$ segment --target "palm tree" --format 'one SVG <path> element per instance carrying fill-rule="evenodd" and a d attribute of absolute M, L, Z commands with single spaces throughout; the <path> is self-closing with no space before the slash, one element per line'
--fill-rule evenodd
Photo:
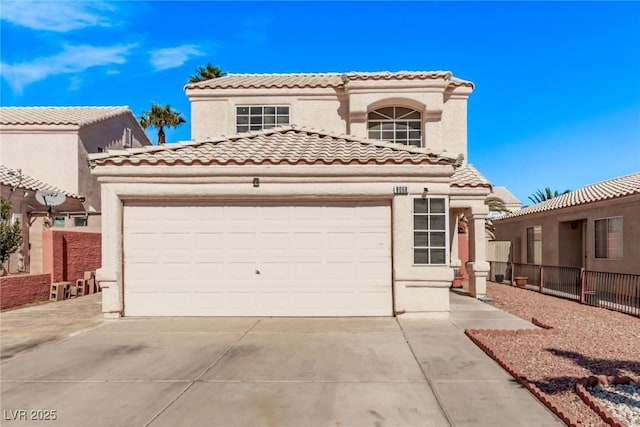
<path fill-rule="evenodd" d="M 207 63 L 206 66 L 197 68 L 196 71 L 197 74 L 189 77 L 189 83 L 195 83 L 208 80 L 214 79 L 226 75 L 227 73 L 220 70 L 217 66 L 213 66 L 211 63 Z"/>
<path fill-rule="evenodd" d="M 484 202 L 489 208 L 489 212 L 509 212 L 504 202 L 501 198 L 494 196 L 488 196 Z M 465 214 L 463 213 L 458 216 L 458 233 L 466 233 L 468 229 L 469 225 L 469 221 Z M 495 229 L 490 218 L 485 219 L 485 229 L 493 236 Z"/>
<path fill-rule="evenodd" d="M 165 136 L 164 127 L 174 128 L 186 122 L 186 121 L 179 111 L 172 110 L 170 105 L 162 106 L 152 103 L 150 110 L 143 112 L 140 118 L 140 125 L 145 129 L 152 127 L 156 128 L 158 132 L 158 145 L 165 144 Z"/>
<path fill-rule="evenodd" d="M 553 191 L 547 186 L 544 191 L 538 189 L 537 192 L 528 197 L 529 199 L 536 204 L 553 198 L 563 194 L 569 193 L 572 190 L 566 190 L 561 193 L 557 190 Z"/>

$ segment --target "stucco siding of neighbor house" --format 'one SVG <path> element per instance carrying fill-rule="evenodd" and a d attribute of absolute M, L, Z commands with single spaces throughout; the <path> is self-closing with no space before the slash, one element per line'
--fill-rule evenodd
<path fill-rule="evenodd" d="M 597 202 L 505 219 L 494 222 L 496 229 L 496 240 L 508 240 L 512 242 L 513 262 L 527 263 L 527 227 L 542 226 L 542 264 L 556 266 L 583 267 L 589 270 L 633 274 L 640 274 L 640 214 L 640 195 L 633 195 L 616 199 Z M 595 257 L 595 221 L 602 218 L 623 217 L 623 259 L 603 259 Z"/>
<path fill-rule="evenodd" d="M 1 164 L 13 169 L 21 169 L 24 174 L 34 177 L 53 186 L 75 194 L 79 194 L 78 166 L 78 138 L 76 130 L 61 131 L 53 128 L 45 129 L 30 128 L 18 131 L 3 131 L 0 141 L 0 148 Z"/>

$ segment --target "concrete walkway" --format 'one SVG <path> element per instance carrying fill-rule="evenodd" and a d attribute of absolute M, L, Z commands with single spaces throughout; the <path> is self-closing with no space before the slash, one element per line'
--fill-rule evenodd
<path fill-rule="evenodd" d="M 102 294 L 99 293 L 57 302 L 52 302 L 0 312 L 0 360 L 10 359 L 18 354 L 58 341 L 68 336 L 97 327 L 104 323 L 101 308 Z"/>
<path fill-rule="evenodd" d="M 554 426 L 563 424 L 480 350 L 463 334 L 464 328 L 529 328 L 534 326 L 474 299 L 451 293 L 452 312 L 450 320 L 400 320 L 392 318 L 147 318 L 106 321 L 98 319 L 88 297 L 42 306 L 2 313 L 3 337 L 11 353 L 2 353 L 0 412 L 3 426 L 42 425 L 43 421 L 32 420 L 30 409 L 55 411 L 55 418 L 46 425 L 83 426 L 242 426 L 246 425 L 285 426 L 384 426 Z M 57 307 L 72 318 L 94 319 L 86 322 L 67 322 L 78 326 L 74 336 L 55 339 L 50 331 Z M 32 326 L 32 334 L 14 331 L 24 323 Z M 19 342 L 44 343 L 17 351 Z M 14 420 L 20 416 L 25 409 L 26 420 Z M 13 326 L 6 326 L 5 319 L 9 319 Z"/>

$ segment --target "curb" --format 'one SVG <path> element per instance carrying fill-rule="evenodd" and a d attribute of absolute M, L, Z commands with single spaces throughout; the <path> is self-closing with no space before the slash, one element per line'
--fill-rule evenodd
<path fill-rule="evenodd" d="M 555 402 L 553 398 L 546 394 L 541 389 L 531 382 L 500 355 L 495 352 L 480 336 L 481 333 L 506 336 L 557 333 L 557 329 L 545 324 L 534 318 L 532 323 L 544 329 L 541 330 L 531 329 L 508 330 L 482 329 L 466 329 L 465 333 L 471 340 L 504 369 L 519 383 L 528 390 L 552 412 L 570 427 L 583 427 L 583 424 L 579 422 L 565 412 L 563 408 Z"/>

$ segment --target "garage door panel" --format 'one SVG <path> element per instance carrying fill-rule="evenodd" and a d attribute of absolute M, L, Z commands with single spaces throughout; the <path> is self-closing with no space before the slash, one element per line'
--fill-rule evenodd
<path fill-rule="evenodd" d="M 277 203 L 213 205 L 126 206 L 124 215 L 125 315 L 205 316 L 380 316 L 391 315 L 390 208 L 389 204 L 337 202 L 282 205 Z"/>
<path fill-rule="evenodd" d="M 262 232 L 260 233 L 261 249 L 272 250 L 276 249 L 285 250 L 289 251 L 291 246 L 290 239 L 291 233 L 286 231 L 280 232 L 272 232 L 268 233 Z"/>
<path fill-rule="evenodd" d="M 224 240 L 225 234 L 222 232 L 213 232 L 201 231 L 200 233 L 191 233 L 192 244 L 195 252 L 202 251 L 209 251 L 213 252 L 218 253 L 224 250 Z M 206 226 L 203 224 L 203 230 L 207 230 Z"/>
<path fill-rule="evenodd" d="M 324 247 L 323 238 L 323 234 L 319 232 L 297 232 L 293 231 L 292 234 L 292 248 L 297 249 L 307 249 L 316 250 L 320 248 Z"/>
<path fill-rule="evenodd" d="M 218 261 L 204 262 L 196 261 L 191 264 L 191 277 L 195 280 L 211 283 L 227 277 L 227 267 L 224 262 Z"/>

